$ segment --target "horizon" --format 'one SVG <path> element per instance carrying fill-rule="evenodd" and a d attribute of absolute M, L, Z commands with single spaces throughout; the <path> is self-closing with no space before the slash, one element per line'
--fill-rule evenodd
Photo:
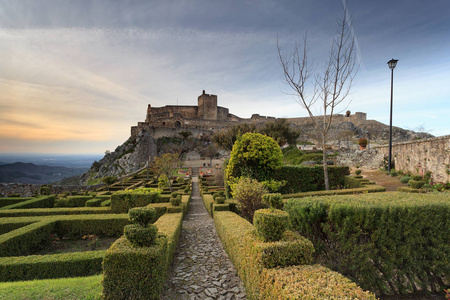
<path fill-rule="evenodd" d="M 229 109 L 230 113 L 243 118 L 256 114 L 281 118 L 304 117 L 308 114 L 290 97 L 285 94 L 288 89 L 281 81 L 282 71 L 277 58 L 276 40 L 279 36 L 281 48 L 288 51 L 308 32 L 308 46 L 316 67 L 320 68 L 336 30 L 336 21 L 342 17 L 344 0 L 326 1 L 254 1 L 234 3 L 199 0 L 157 3 L 142 0 L 131 2 L 50 0 L 41 2 L 22 0 L 0 2 L 0 55 L 6 58 L 0 71 L 0 154 L 18 154 L 35 153 L 46 154 L 103 155 L 107 149 L 112 151 L 130 137 L 130 128 L 145 119 L 147 104 L 157 107 L 169 105 L 195 105 L 202 90 L 218 96 L 218 105 Z M 430 3 L 416 0 L 364 2 L 349 0 L 346 5 L 352 17 L 352 29 L 360 68 L 351 94 L 349 106 L 341 105 L 339 109 L 367 113 L 367 119 L 389 124 L 390 82 L 392 76 L 386 62 L 393 58 L 399 60 L 394 72 L 394 99 L 393 126 L 413 131 L 421 127 L 434 136 L 449 135 L 450 87 L 447 82 L 450 77 L 450 20 L 446 14 L 450 9 L 450 1 L 437 0 Z"/>

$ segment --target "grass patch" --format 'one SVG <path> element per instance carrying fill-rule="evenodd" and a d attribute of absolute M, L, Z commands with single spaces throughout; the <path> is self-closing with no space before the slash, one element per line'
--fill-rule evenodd
<path fill-rule="evenodd" d="M 63 300 L 74 299 L 101 299 L 101 283 L 102 275 L 96 275 L 94 276 L 57 279 L 53 279 L 13 282 L 6 282 L 0 283 L 0 299 L 20 300 L 25 299 L 39 299 L 54 300 L 59 299 Z"/>

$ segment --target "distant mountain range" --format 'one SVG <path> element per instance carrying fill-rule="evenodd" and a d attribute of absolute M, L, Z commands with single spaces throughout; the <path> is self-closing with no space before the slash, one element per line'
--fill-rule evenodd
<path fill-rule="evenodd" d="M 16 162 L 11 164 L 7 164 L 0 162 L 0 182 L 13 183 L 20 183 L 43 184 L 55 182 L 65 178 L 82 174 L 90 168 L 75 168 L 59 166 L 38 165 L 31 163 Z"/>

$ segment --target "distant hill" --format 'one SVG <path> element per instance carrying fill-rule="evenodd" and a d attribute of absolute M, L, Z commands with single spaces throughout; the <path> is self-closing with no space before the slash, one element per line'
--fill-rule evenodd
<path fill-rule="evenodd" d="M 13 183 L 20 183 L 43 184 L 59 181 L 65 178 L 82 174 L 88 170 L 88 168 L 71 168 L 58 166 L 36 165 L 32 163 L 27 163 L 18 162 L 10 164 L 0 164 L 0 182 Z"/>

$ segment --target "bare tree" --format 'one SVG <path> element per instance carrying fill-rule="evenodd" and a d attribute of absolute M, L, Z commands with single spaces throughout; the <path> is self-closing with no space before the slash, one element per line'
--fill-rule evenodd
<path fill-rule="evenodd" d="M 296 44 L 293 51 L 289 54 L 282 52 L 278 41 L 277 44 L 279 61 L 283 69 L 284 81 L 293 91 L 292 95 L 296 96 L 296 101 L 307 111 L 316 128 L 320 132 L 323 151 L 325 189 L 330 190 L 329 183 L 326 148 L 327 134 L 329 130 L 336 107 L 344 101 L 348 96 L 357 70 L 356 59 L 354 49 L 354 40 L 352 36 L 350 25 L 351 21 L 344 6 L 344 15 L 341 21 L 338 22 L 339 26 L 338 34 L 333 40 L 328 59 L 325 63 L 323 68 L 317 73 L 308 60 L 307 41 L 307 35 L 305 34 L 302 47 Z M 310 86 L 313 87 L 312 92 L 308 95 L 304 89 Z M 313 112 L 318 106 L 320 112 L 315 116 Z M 314 81 L 310 84 L 310 79 L 314 74 Z"/>

